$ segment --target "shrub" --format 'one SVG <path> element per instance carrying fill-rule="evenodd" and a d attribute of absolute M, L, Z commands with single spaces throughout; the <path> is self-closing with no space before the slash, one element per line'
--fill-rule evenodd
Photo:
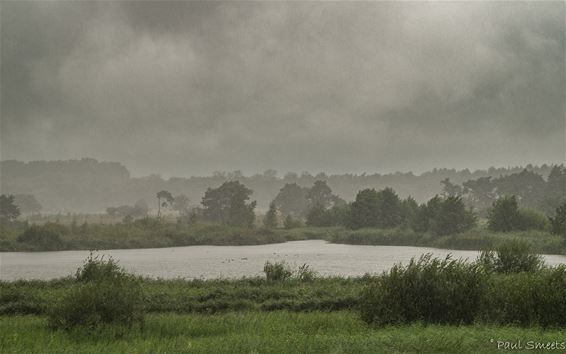
<path fill-rule="evenodd" d="M 76 275 L 77 283 L 57 302 L 48 311 L 49 326 L 55 329 L 69 330 L 75 327 L 93 328 L 108 324 L 115 324 L 130 327 L 136 323 L 142 325 L 144 316 L 142 291 L 138 280 L 133 276 L 128 274 L 111 259 L 106 261 L 102 258 L 95 257 L 91 254 L 82 267 L 78 269 Z"/>
<path fill-rule="evenodd" d="M 413 258 L 407 266 L 395 265 L 390 271 L 372 279 L 362 292 L 360 303 L 361 317 L 365 322 L 378 325 L 395 324 L 401 324 L 419 321 L 427 323 L 452 324 L 467 324 L 473 322 L 485 289 L 486 275 L 476 264 L 469 264 L 459 260 L 454 260 L 449 257 L 443 260 L 434 259 L 429 254 L 422 256 L 417 262 Z"/>
<path fill-rule="evenodd" d="M 301 220 L 290 215 L 287 215 L 287 216 L 284 221 L 284 228 L 287 229 L 299 228 L 303 226 L 303 224 Z"/>
<path fill-rule="evenodd" d="M 330 226 L 332 223 L 331 217 L 325 207 L 321 204 L 317 204 L 311 208 L 308 212 L 306 216 L 306 225 L 309 226 L 320 226 L 318 227 Z"/>
<path fill-rule="evenodd" d="M 534 210 L 528 209 L 519 209 L 517 200 L 515 196 L 507 196 L 500 198 L 494 202 L 492 207 L 488 212 L 488 226 L 489 230 L 499 232 L 508 232 L 516 230 L 549 230 L 549 222 L 545 216 Z"/>
<path fill-rule="evenodd" d="M 47 223 L 41 226 L 33 225 L 24 231 L 17 239 L 18 242 L 25 243 L 46 251 L 62 249 L 64 247 L 64 243 L 62 239 L 62 236 L 66 230 L 64 226 L 54 223 Z"/>
<path fill-rule="evenodd" d="M 535 210 L 529 209 L 519 209 L 519 221 L 518 230 L 537 230 L 546 231 L 550 229 L 550 223 L 547 217 L 539 212 Z"/>
<path fill-rule="evenodd" d="M 483 251 L 480 256 L 478 262 L 484 269 L 490 272 L 505 273 L 531 272 L 535 272 L 539 270 L 544 266 L 544 262 L 541 256 L 533 252 L 531 245 L 527 241 L 516 239 L 501 243 L 493 249 Z"/>
<path fill-rule="evenodd" d="M 489 280 L 487 290 L 481 306 L 481 313 L 478 319 L 485 323 L 528 326 L 539 325 L 544 327 L 553 326 L 566 326 L 566 275 L 566 267 L 562 266 L 547 269 L 537 272 L 493 275 Z"/>
<path fill-rule="evenodd" d="M 76 280 L 80 282 L 84 282 L 127 277 L 127 274 L 124 269 L 120 267 L 116 261 L 111 256 L 105 261 L 103 256 L 94 255 L 92 250 L 89 255 L 85 260 L 82 266 L 78 268 L 75 274 Z"/>
<path fill-rule="evenodd" d="M 278 262 L 272 263 L 267 261 L 264 266 L 264 272 L 266 275 L 266 279 L 270 281 L 283 281 L 291 278 L 293 273 L 290 267 L 287 263 L 283 262 Z"/>
<path fill-rule="evenodd" d="M 316 277 L 317 276 L 316 272 L 311 269 L 309 265 L 305 263 L 297 269 L 296 276 L 298 280 L 304 282 L 308 282 L 313 281 Z"/>

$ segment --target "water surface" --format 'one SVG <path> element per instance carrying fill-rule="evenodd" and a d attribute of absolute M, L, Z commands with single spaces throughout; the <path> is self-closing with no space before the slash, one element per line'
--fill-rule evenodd
<path fill-rule="evenodd" d="M 101 251 L 99 253 L 111 256 L 129 271 L 141 275 L 157 278 L 236 278 L 262 275 L 263 266 L 266 261 L 284 261 L 297 266 L 307 263 L 321 275 L 359 276 L 368 273 L 378 273 L 388 269 L 394 264 L 400 262 L 406 263 L 413 257 L 417 257 L 425 253 L 430 253 L 442 258 L 450 254 L 455 258 L 475 260 L 479 253 L 475 251 L 446 250 L 422 247 L 390 246 L 369 246 L 333 244 L 320 240 L 310 240 L 267 245 L 245 246 L 196 246 L 164 248 L 116 250 Z M 59 251 L 55 252 L 0 252 L 0 280 L 33 279 L 51 279 L 73 274 L 88 255 L 89 251 Z M 551 265 L 566 263 L 566 256 L 547 255 L 544 260 Z"/>

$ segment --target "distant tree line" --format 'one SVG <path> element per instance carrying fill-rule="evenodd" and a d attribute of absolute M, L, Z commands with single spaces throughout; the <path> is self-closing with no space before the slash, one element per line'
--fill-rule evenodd
<path fill-rule="evenodd" d="M 43 213 L 69 212 L 76 213 L 101 213 L 109 207 L 133 205 L 141 199 L 146 200 L 152 212 L 158 212 L 159 206 L 154 202 L 156 193 L 165 190 L 176 196 L 183 194 L 189 199 L 195 201 L 200 199 L 207 188 L 236 180 L 253 190 L 258 209 L 267 210 L 270 204 L 283 186 L 291 184 L 295 194 L 303 193 L 317 181 L 325 181 L 338 197 L 352 202 L 358 191 L 365 189 L 381 190 L 391 186 L 403 199 L 411 195 L 419 204 L 443 192 L 439 181 L 447 179 L 454 186 L 467 189 L 460 192 L 466 204 L 485 217 L 487 208 L 501 195 L 516 195 L 521 206 L 537 209 L 550 214 L 559 203 L 557 199 L 565 197 L 563 189 L 554 202 L 545 191 L 546 201 L 536 201 L 536 193 L 522 192 L 510 192 L 505 186 L 519 185 L 532 177 L 531 185 L 540 192 L 542 185 L 541 180 L 560 189 L 560 181 L 551 165 L 496 168 L 475 171 L 448 169 L 436 169 L 417 175 L 410 172 L 349 174 L 301 173 L 289 173 L 278 175 L 276 171 L 270 169 L 247 177 L 240 171 L 214 173 L 210 176 L 185 178 L 173 177 L 165 179 L 158 175 L 132 177 L 126 167 L 119 163 L 111 162 L 100 162 L 94 159 L 85 158 L 80 160 L 23 162 L 11 160 L 0 162 L 2 173 L 2 193 L 15 195 L 32 194 L 41 205 Z M 501 177 L 521 174 L 516 181 Z M 173 205 L 167 205 L 165 209 L 172 209 Z M 307 206 L 303 203 L 303 214 Z M 28 213 L 22 208 L 22 214 Z M 451 194 L 459 194 L 455 190 Z M 283 209 L 279 210 L 288 215 Z"/>
<path fill-rule="evenodd" d="M 449 178 L 442 179 L 442 194 L 450 196 L 461 196 L 467 204 L 471 206 L 482 216 L 486 216 L 489 209 L 495 201 L 506 196 L 514 196 L 517 203 L 522 207 L 537 210 L 549 215 L 554 212 L 556 208 L 566 200 L 566 168 L 560 165 L 556 165 L 551 167 L 548 177 L 544 179 L 542 175 L 531 170 L 525 169 L 519 172 L 495 178 L 490 176 L 486 176 L 466 181 L 460 185 L 452 183 Z"/>
<path fill-rule="evenodd" d="M 455 233 L 464 231 L 474 226 L 476 221 L 474 213 L 466 207 L 461 197 L 455 196 L 442 197 L 436 196 L 425 203 L 420 205 L 412 198 L 401 199 L 391 187 L 378 191 L 374 189 L 365 189 L 358 192 L 354 201 L 349 203 L 335 197 L 324 181 L 317 181 L 311 190 L 315 189 L 324 190 L 324 202 L 315 202 L 307 197 L 313 193 L 305 193 L 306 204 L 309 206 L 305 215 L 306 226 L 344 226 L 352 229 L 369 228 L 380 228 L 384 229 L 400 227 L 412 228 L 416 231 L 423 232 L 430 231 L 439 235 Z M 289 214 L 282 213 L 284 217 L 291 215 L 299 215 L 297 210 L 291 210 L 289 204 L 274 201 L 273 205 L 278 206 Z M 284 186 L 275 200 L 290 200 L 281 196 L 291 189 Z M 292 205 L 300 205 L 296 201 L 292 201 Z"/>
<path fill-rule="evenodd" d="M 299 219 L 304 217 L 307 226 L 344 226 L 352 229 L 369 228 L 389 229 L 394 228 L 410 228 L 417 232 L 427 232 L 437 235 L 446 235 L 458 233 L 471 229 L 477 224 L 478 215 L 471 207 L 467 206 L 463 194 L 447 193 L 435 196 L 424 203 L 420 204 L 412 197 L 401 199 L 392 188 L 385 188 L 381 190 L 365 189 L 358 192 L 354 201 L 347 203 L 334 195 L 324 181 L 317 181 L 311 189 L 300 189 L 295 185 L 289 184 L 284 186 L 271 204 L 264 220 L 264 227 L 276 227 L 278 212 L 285 220 L 285 227 L 294 227 L 298 225 L 289 225 L 289 218 L 294 217 Z M 546 230 L 558 235 L 566 235 L 566 200 L 556 207 L 552 216 L 548 217 L 536 210 L 519 207 L 517 195 L 508 196 L 504 195 L 494 200 L 487 210 L 488 229 L 497 232 L 504 232 L 530 230 Z"/>

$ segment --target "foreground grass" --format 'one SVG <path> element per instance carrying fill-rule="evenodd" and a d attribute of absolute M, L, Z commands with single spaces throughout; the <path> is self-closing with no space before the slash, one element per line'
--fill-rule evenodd
<path fill-rule="evenodd" d="M 502 353 L 497 348 L 497 341 L 520 342 L 525 348 L 527 341 L 548 342 L 566 342 L 566 330 L 543 330 L 535 328 L 496 327 L 484 326 L 430 326 L 414 325 L 397 327 L 373 328 L 360 321 L 356 313 L 347 311 L 327 313 L 292 313 L 279 311 L 269 313 L 251 312 L 210 315 L 189 315 L 161 314 L 148 316 L 144 329 L 123 330 L 117 327 L 107 327 L 94 331 L 78 330 L 68 333 L 60 331 L 53 332 L 47 328 L 45 319 L 37 316 L 0 317 L 0 353 L 197 353 L 461 353 Z M 549 350 L 529 350 L 523 349 L 512 352 L 549 352 Z"/>

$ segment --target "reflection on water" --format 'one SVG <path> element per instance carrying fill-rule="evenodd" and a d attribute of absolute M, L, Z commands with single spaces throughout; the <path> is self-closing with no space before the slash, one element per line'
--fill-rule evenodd
<path fill-rule="evenodd" d="M 128 270 L 137 274 L 157 278 L 237 278 L 245 276 L 257 276 L 262 274 L 263 266 L 266 261 L 286 261 L 297 266 L 306 263 L 321 275 L 334 275 L 355 276 L 387 270 L 395 263 L 401 262 L 406 263 L 413 257 L 417 257 L 425 253 L 432 253 L 439 258 L 451 254 L 455 258 L 474 260 L 478 255 L 478 251 L 461 251 L 416 247 L 388 246 L 365 246 L 332 244 L 319 240 L 309 240 L 267 245 L 251 246 L 196 246 L 149 249 L 111 250 L 99 252 L 113 257 Z M 57 252 L 0 252 L 0 280 L 31 279 L 51 279 L 73 274 L 87 256 L 89 251 L 61 251 Z M 566 262 L 566 256 L 545 256 L 546 263 L 552 265 Z"/>

